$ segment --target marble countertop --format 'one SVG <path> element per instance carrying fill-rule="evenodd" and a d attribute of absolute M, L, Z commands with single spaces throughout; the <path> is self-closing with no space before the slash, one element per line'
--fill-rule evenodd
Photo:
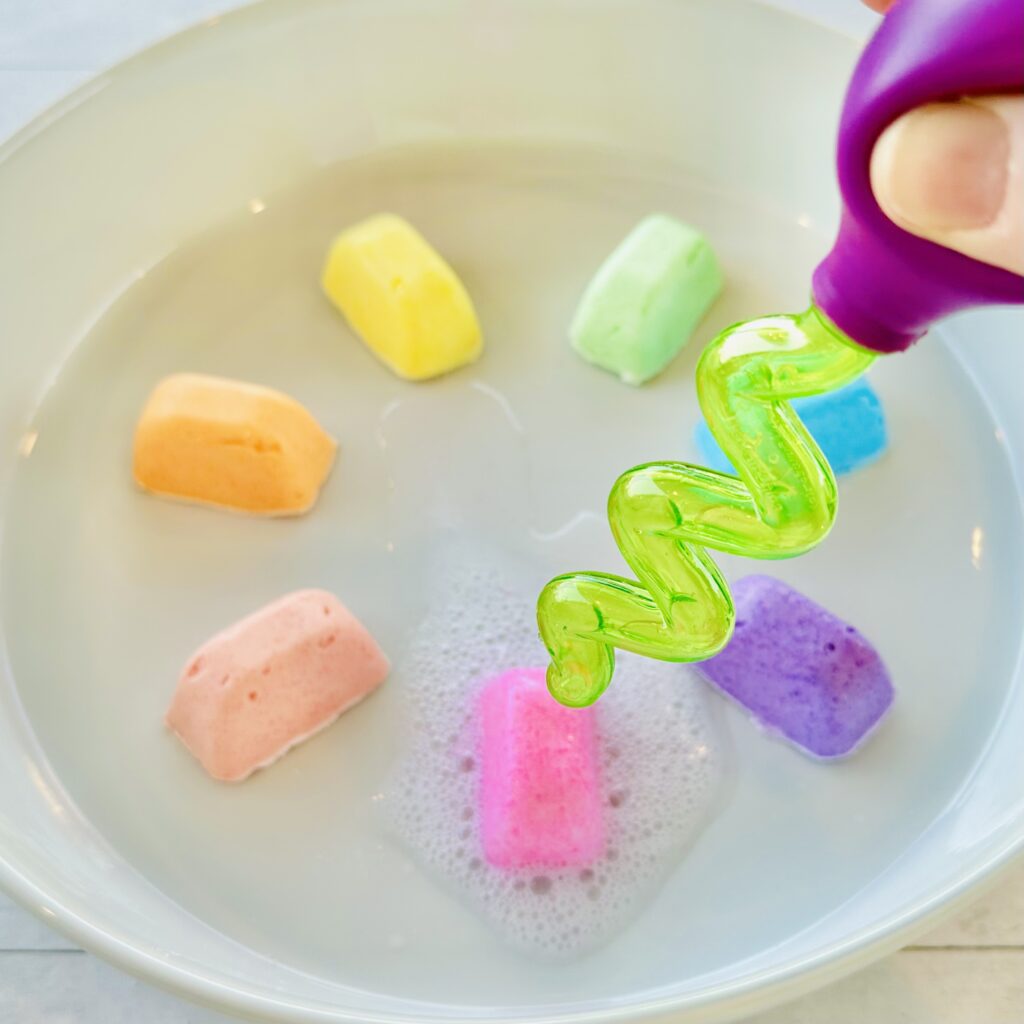
<path fill-rule="evenodd" d="M 1022 862 L 1000 879 L 985 896 L 914 945 L 801 1001 L 749 1020 L 747 1024 L 1016 1024 L 1024 1023 L 1024 866 Z M 0 0 L 0 139 L 6 136 L 96 71 L 167 34 L 232 6 L 229 0 Z M 191 1006 L 122 973 L 81 951 L 0 895 L 0 1024 L 225 1024 L 227 1017 Z M 853 33 L 866 32 L 873 17 L 851 0 L 775 0 L 779 4 L 838 24 Z"/>

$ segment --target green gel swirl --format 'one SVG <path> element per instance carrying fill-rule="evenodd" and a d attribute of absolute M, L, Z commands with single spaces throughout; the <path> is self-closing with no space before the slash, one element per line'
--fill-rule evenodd
<path fill-rule="evenodd" d="M 778 559 L 803 554 L 824 539 L 836 518 L 837 486 L 830 466 L 787 400 L 831 391 L 847 384 L 869 368 L 875 356 L 853 344 L 813 306 L 801 315 L 776 315 L 736 325 L 719 334 L 703 351 L 696 373 L 698 399 L 710 429 L 739 474 L 738 478 L 686 463 L 660 462 L 633 467 L 616 481 L 608 501 L 608 519 L 615 541 L 637 579 L 596 572 L 577 572 L 556 577 L 541 591 L 537 611 L 540 633 L 552 659 L 546 678 L 552 695 L 564 705 L 582 707 L 598 700 L 613 678 L 615 647 L 664 661 L 685 662 L 709 658 L 727 644 L 736 612 L 726 583 L 706 548 L 761 559 Z"/>

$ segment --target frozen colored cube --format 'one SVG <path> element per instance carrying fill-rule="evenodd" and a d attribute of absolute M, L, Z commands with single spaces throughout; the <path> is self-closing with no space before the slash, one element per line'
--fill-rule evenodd
<path fill-rule="evenodd" d="M 836 474 L 844 474 L 876 461 L 887 448 L 887 431 L 885 418 L 879 397 L 866 379 L 861 378 L 836 391 L 793 401 L 792 405 L 817 443 Z M 695 440 L 701 462 L 709 468 L 733 474 L 734 468 L 712 435 L 705 421 L 701 418 L 695 430 Z"/>
<path fill-rule="evenodd" d="M 322 289 L 373 353 L 402 378 L 418 380 L 439 376 L 476 360 L 483 347 L 480 327 L 469 295 L 454 271 L 412 226 L 396 215 L 377 215 L 344 231 L 332 243 L 322 275 Z"/>
<path fill-rule="evenodd" d="M 782 736 L 806 752 L 820 758 L 838 758 L 851 753 L 881 720 L 893 703 L 894 691 L 887 669 L 872 644 L 855 629 L 807 597 L 777 579 L 756 574 L 742 579 L 733 587 L 737 615 L 734 635 L 722 652 L 697 666 L 712 684 L 744 707 L 767 731 Z"/>
<path fill-rule="evenodd" d="M 479 697 L 481 776 L 480 791 L 482 843 L 487 862 L 502 868 L 557 868 L 590 865 L 604 852 L 605 824 L 599 773 L 595 708 L 571 709 L 560 705 L 548 692 L 543 668 L 513 668 L 487 681 Z"/>
<path fill-rule="evenodd" d="M 286 751 L 326 726 L 376 688 L 388 674 L 389 663 L 369 632 L 333 594 L 318 590 L 305 590 L 284 596 L 211 638 L 190 659 L 180 677 L 165 721 L 213 778 L 224 781 L 239 781 L 283 755 Z"/>
<path fill-rule="evenodd" d="M 139 418 L 134 437 L 133 472 L 137 484 L 150 493 L 257 514 L 290 515 L 302 513 L 312 506 L 334 460 L 336 444 L 304 407 L 285 394 L 255 384 L 196 374 L 177 374 L 163 379 L 152 392 Z"/>
<path fill-rule="evenodd" d="M 720 292 L 724 281 L 716 258 L 706 238 L 698 230 L 661 213 L 642 220 L 600 267 L 581 299 L 570 328 L 571 345 L 584 359 L 613 373 L 629 384 L 640 384 L 658 375 L 687 343 L 693 331 Z"/>

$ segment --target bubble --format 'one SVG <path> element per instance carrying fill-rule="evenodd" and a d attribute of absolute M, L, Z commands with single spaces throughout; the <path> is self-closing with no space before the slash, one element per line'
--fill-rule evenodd
<path fill-rule="evenodd" d="M 473 701 L 484 679 L 514 666 L 546 666 L 547 656 L 535 630 L 534 585 L 516 590 L 504 585 L 476 559 L 474 566 L 449 565 L 437 582 L 437 593 L 444 595 L 413 635 L 405 657 L 394 666 L 395 682 L 403 688 L 409 724 L 408 737 L 386 805 L 394 829 L 424 868 L 442 877 L 513 946 L 555 960 L 577 955 L 609 940 L 643 908 L 706 825 L 718 803 L 723 752 L 709 712 L 706 689 L 686 667 L 651 661 L 618 651 L 615 681 L 598 705 L 599 755 L 609 838 L 604 856 L 593 865 L 507 873 L 488 864 L 480 843 L 476 810 L 480 777 Z"/>

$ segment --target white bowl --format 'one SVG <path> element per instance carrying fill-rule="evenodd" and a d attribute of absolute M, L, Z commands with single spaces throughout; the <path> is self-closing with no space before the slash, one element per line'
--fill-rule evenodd
<path fill-rule="evenodd" d="M 2 596 L 4 658 L 0 684 L 0 881 L 17 898 L 86 947 L 182 995 L 259 1018 L 292 1021 L 609 1021 L 674 1013 L 687 1020 L 726 1019 L 809 989 L 893 948 L 1024 846 L 1020 475 L 1024 437 L 1022 319 L 1001 310 L 964 318 L 873 372 L 891 418 L 892 452 L 880 464 L 843 480 L 841 520 L 829 542 L 807 558 L 771 567 L 869 633 L 889 663 L 900 691 L 895 713 L 861 754 L 841 765 L 816 765 L 757 733 L 734 707 L 718 709 L 735 752 L 732 796 L 649 909 L 609 947 L 566 966 L 540 965 L 509 949 L 386 835 L 371 807 L 398 752 L 403 643 L 434 594 L 429 555 L 470 540 L 496 572 L 516 571 L 528 591 L 556 570 L 619 565 L 600 512 L 618 471 L 646 458 L 687 456 L 695 414 L 692 349 L 649 389 L 630 390 L 573 357 L 564 334 L 577 294 L 605 253 L 643 213 L 664 208 L 707 229 L 731 282 L 697 339 L 742 316 L 800 307 L 837 215 L 831 163 L 834 127 L 855 44 L 809 23 L 739 0 L 517 0 L 513 2 L 276 0 L 196 28 L 94 80 L 0 149 Z M 161 715 L 186 655 L 212 631 L 286 589 L 314 584 L 333 588 L 368 622 L 397 661 L 394 677 L 375 699 L 240 788 L 211 783 L 161 726 Z M 268 382 L 302 399 L 343 443 L 340 462 L 313 514 L 297 522 L 253 521 L 145 498 L 131 487 L 128 460 L 133 419 L 156 378 L 186 368 Z M 489 345 L 479 365 L 427 386 L 400 383 L 372 360 L 318 294 L 315 278 L 327 240 L 340 226 L 385 207 L 410 216 L 461 271 L 479 306 Z M 727 560 L 732 575 L 760 567 Z"/>

